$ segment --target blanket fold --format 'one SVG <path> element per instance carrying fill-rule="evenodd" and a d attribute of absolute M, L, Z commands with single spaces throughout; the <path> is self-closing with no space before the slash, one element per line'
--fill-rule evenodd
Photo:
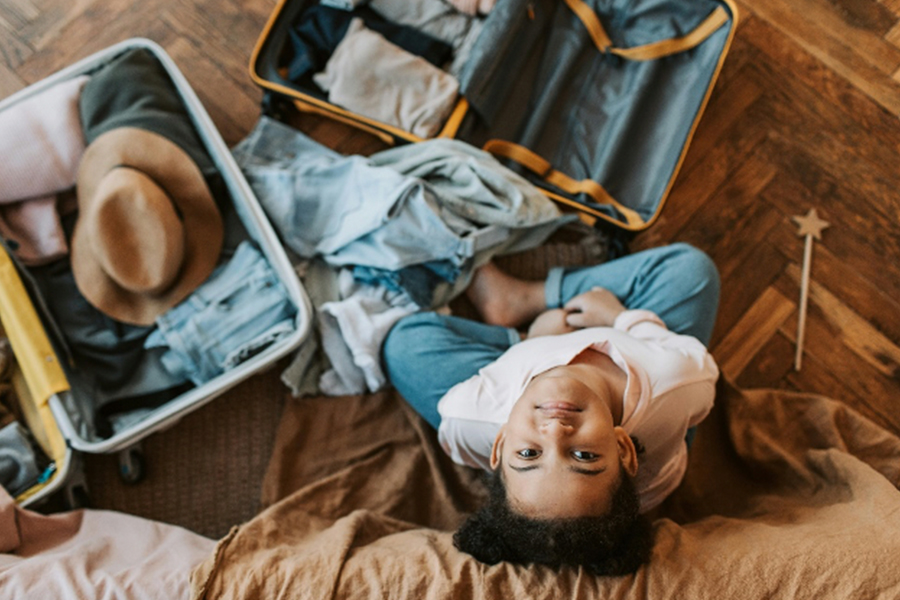
<path fill-rule="evenodd" d="M 596 578 L 580 570 L 481 564 L 452 547 L 452 531 L 484 496 L 479 473 L 452 464 L 437 445 L 433 432 L 394 393 L 292 401 L 287 404 L 264 485 L 265 511 L 233 532 L 192 575 L 194 598 L 445 598 L 449 597 L 664 598 L 780 597 L 791 598 L 900 597 L 900 573 L 895 567 L 900 548 L 900 435 L 882 428 L 840 402 L 821 396 L 774 390 L 742 391 L 720 380 L 716 407 L 700 426 L 684 483 L 654 514 L 656 541 L 651 562 L 631 577 Z"/>

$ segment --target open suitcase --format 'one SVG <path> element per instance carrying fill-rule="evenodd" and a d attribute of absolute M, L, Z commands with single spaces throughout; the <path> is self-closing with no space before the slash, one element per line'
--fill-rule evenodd
<path fill-rule="evenodd" d="M 446 25 L 464 15 L 444 0 L 280 0 L 256 44 L 249 66 L 252 80 L 277 98 L 287 98 L 298 110 L 325 115 L 372 133 L 389 145 L 418 142 L 431 137 L 455 137 L 489 151 L 535 183 L 550 197 L 578 213 L 586 221 L 626 235 L 646 229 L 659 217 L 729 49 L 736 25 L 738 9 L 732 0 L 635 0 L 623 3 L 604 0 L 498 0 L 486 15 L 467 15 L 469 25 Z M 441 73 L 450 75 L 459 84 L 453 102 L 441 104 L 439 123 L 423 129 L 417 119 L 373 114 L 365 99 L 347 92 L 341 77 L 364 80 L 357 86 L 371 93 L 378 80 L 378 59 L 367 55 L 359 69 L 347 62 L 342 46 L 350 36 L 329 32 L 328 28 L 353 31 L 355 48 L 377 48 L 358 42 L 359 25 L 347 25 L 339 11 L 349 9 L 369 29 L 417 54 L 417 70 L 424 61 L 437 66 L 437 73 L 425 66 L 427 76 L 443 81 Z M 409 32 L 396 33 L 389 25 L 416 29 L 450 45 L 453 51 L 439 62 L 429 41 L 408 42 Z M 396 71 L 393 53 L 383 69 Z M 461 32 L 457 38 L 444 37 L 450 29 Z"/>
<path fill-rule="evenodd" d="M 238 238 L 252 246 L 273 271 L 292 310 L 290 324 L 236 360 L 233 365 L 202 383 L 181 387 L 162 403 L 127 414 L 135 415 L 111 432 L 100 432 L 94 424 L 99 404 L 76 383 L 83 375 L 68 353 L 57 315 L 51 315 L 28 267 L 15 257 L 15 246 L 4 239 L 0 254 L 0 321 L 14 353 L 16 368 L 11 378 L 25 423 L 48 461 L 39 480 L 16 497 L 21 504 L 38 502 L 56 491 L 65 490 L 70 505 L 82 504 L 84 490 L 78 453 L 118 453 L 128 459 L 140 458 L 133 452 L 143 438 L 172 424 L 242 381 L 268 367 L 298 347 L 309 334 L 311 313 L 310 301 L 264 213 L 203 106 L 180 71 L 160 46 L 147 39 L 133 38 L 88 57 L 0 102 L 0 114 L 60 83 L 97 72 L 128 52 L 145 52 L 155 59 L 168 79 L 206 153 L 212 161 L 220 187 L 219 192 L 228 208 L 223 209 L 227 231 L 239 232 Z M 126 480 L 140 475 L 129 471 L 139 466 L 125 460 L 123 467 Z M 226 262 L 222 253 L 219 265 Z"/>

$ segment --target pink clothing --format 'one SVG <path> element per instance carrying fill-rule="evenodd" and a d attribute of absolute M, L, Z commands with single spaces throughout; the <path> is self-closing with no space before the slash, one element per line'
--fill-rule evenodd
<path fill-rule="evenodd" d="M 562 335 L 532 338 L 515 345 L 473 377 L 452 387 L 437 405 L 441 417 L 439 440 L 452 459 L 461 464 L 488 469 L 492 443 L 500 427 L 505 423 L 512 408 L 532 378 L 551 368 L 567 364 L 588 347 L 607 354 L 628 377 L 623 399 L 622 428 L 645 444 L 646 452 L 640 463 L 636 481 L 643 512 L 655 507 L 680 484 L 687 466 L 687 449 L 684 439 L 688 428 L 697 424 L 706 416 L 713 405 L 718 368 L 703 344 L 695 338 L 670 332 L 653 312 L 642 310 L 628 310 L 619 315 L 613 327 L 588 328 Z"/>
<path fill-rule="evenodd" d="M 79 510 L 51 516 L 45 516 L 19 507 L 4 489 L 0 488 L 0 598 L 52 598 L 57 600 L 90 598 L 98 600 L 177 599 L 190 597 L 189 579 L 192 569 L 214 551 L 214 541 L 181 528 L 117 512 L 96 510 Z"/>
<path fill-rule="evenodd" d="M 496 0 L 445 0 L 459 11 L 466 14 L 473 15 L 481 14 L 484 15 L 488 14 L 496 2 Z"/>
<path fill-rule="evenodd" d="M 55 195 L 33 199 L 0 205 L 0 233 L 5 239 L 14 241 L 19 245 L 15 255 L 26 265 L 38 265 L 48 263 L 67 254 L 68 248 L 56 206 L 58 201 Z"/>
<path fill-rule="evenodd" d="M 40 264 L 65 255 L 68 251 L 56 207 L 55 194 L 73 187 L 85 144 L 79 113 L 78 102 L 83 87 L 90 77 L 80 76 L 52 86 L 7 108 L 0 112 L 0 191 L 0 234 L 18 244 L 17 256 L 27 264 Z"/>

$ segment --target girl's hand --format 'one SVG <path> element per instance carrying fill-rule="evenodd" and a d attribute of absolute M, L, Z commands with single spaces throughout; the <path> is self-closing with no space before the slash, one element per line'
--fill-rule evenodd
<path fill-rule="evenodd" d="M 594 287 L 591 291 L 578 295 L 565 304 L 566 322 L 570 327 L 579 328 L 606 326 L 612 326 L 617 316 L 626 309 L 614 294 L 604 288 Z"/>
<path fill-rule="evenodd" d="M 526 335 L 526 339 L 528 338 L 568 333 L 576 330 L 576 328 L 566 323 L 567 311 L 561 308 L 557 308 L 548 310 L 540 314 L 531 324 Z"/>

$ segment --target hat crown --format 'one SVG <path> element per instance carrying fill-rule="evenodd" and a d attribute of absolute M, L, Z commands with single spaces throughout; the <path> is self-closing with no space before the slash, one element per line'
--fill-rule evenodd
<path fill-rule="evenodd" d="M 72 273 L 78 290 L 89 303 L 101 312 L 121 322 L 144 326 L 152 325 L 159 316 L 183 300 L 212 273 L 218 261 L 224 234 L 222 217 L 201 170 L 191 157 L 175 143 L 161 135 L 136 127 L 117 127 L 103 133 L 88 145 L 81 159 L 76 183 L 79 211 L 70 243 Z"/>
<path fill-rule="evenodd" d="M 136 168 L 120 166 L 109 171 L 99 182 L 90 216 L 92 247 L 98 262 L 110 278 L 129 292 L 151 295 L 163 294 L 177 279 L 185 258 L 185 234 L 182 222 L 170 197 L 154 180 Z"/>

